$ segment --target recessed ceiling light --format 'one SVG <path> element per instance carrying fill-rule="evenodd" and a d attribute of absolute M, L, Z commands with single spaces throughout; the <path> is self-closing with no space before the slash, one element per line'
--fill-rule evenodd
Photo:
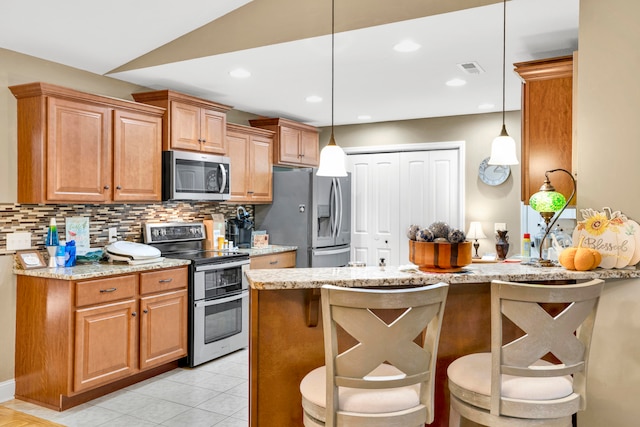
<path fill-rule="evenodd" d="M 392 48 L 396 51 L 401 52 L 412 52 L 417 50 L 422 46 L 417 43 L 411 40 L 405 40 L 403 41 L 398 43 Z"/>
<path fill-rule="evenodd" d="M 447 87 L 448 86 L 455 87 L 462 86 L 466 84 L 466 81 L 462 79 L 458 78 L 454 78 L 446 82 Z"/>
<path fill-rule="evenodd" d="M 251 76 L 251 73 L 247 70 L 242 68 L 238 68 L 231 71 L 229 73 L 230 76 L 241 79 L 243 78 L 247 78 Z"/>
<path fill-rule="evenodd" d="M 306 101 L 312 103 L 318 103 L 322 101 L 323 100 L 322 97 L 316 95 L 312 95 L 305 98 Z"/>
<path fill-rule="evenodd" d="M 360 120 L 371 120 L 371 116 L 370 115 L 366 115 L 362 114 L 364 115 L 359 115 L 356 117 Z"/>
<path fill-rule="evenodd" d="M 495 104 L 491 103 L 483 103 L 478 106 L 478 109 L 484 110 L 491 109 L 495 107 Z"/>

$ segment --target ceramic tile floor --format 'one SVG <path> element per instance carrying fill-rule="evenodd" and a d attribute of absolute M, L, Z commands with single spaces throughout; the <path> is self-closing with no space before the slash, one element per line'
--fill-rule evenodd
<path fill-rule="evenodd" d="M 62 412 L 59 412 L 18 400 L 13 400 L 1 403 L 3 406 L 70 427 L 143 427 L 147 426 L 230 427 L 248 427 L 248 350 L 244 349 L 194 368 L 178 368 Z"/>

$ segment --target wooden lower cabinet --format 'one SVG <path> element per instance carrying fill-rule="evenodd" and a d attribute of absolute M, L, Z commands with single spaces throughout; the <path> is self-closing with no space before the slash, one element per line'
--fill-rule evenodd
<path fill-rule="evenodd" d="M 76 311 L 75 320 L 74 380 L 73 391 L 83 391 L 130 375 L 136 371 L 135 357 L 136 351 L 135 314 L 137 305 L 135 299 L 122 302 L 96 306 Z"/>
<path fill-rule="evenodd" d="M 262 269 L 285 268 L 294 268 L 296 264 L 296 251 L 286 251 L 288 252 L 283 252 L 264 255 L 252 256 L 250 262 L 250 269 Z"/>
<path fill-rule="evenodd" d="M 63 280 L 21 275 L 17 276 L 15 377 L 16 385 L 15 397 L 55 409 L 63 410 L 174 367 L 170 364 L 187 355 L 187 267 L 175 268 L 78 281 Z"/>

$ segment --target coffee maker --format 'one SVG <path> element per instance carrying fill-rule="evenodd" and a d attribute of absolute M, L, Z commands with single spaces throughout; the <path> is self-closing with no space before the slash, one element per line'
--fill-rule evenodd
<path fill-rule="evenodd" d="M 249 213 L 247 213 L 243 206 L 237 207 L 237 213 L 236 217 L 227 220 L 226 237 L 228 241 L 233 241 L 235 246 L 239 248 L 250 248 L 252 245 L 252 235 L 254 228 L 254 222 L 249 217 Z"/>

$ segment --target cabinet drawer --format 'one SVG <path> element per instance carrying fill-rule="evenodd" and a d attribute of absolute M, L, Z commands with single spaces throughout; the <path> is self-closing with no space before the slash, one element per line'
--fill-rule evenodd
<path fill-rule="evenodd" d="M 295 267 L 296 261 L 296 251 L 289 251 L 280 253 L 268 255 L 263 255 L 251 257 L 250 266 L 251 269 L 259 269 L 282 268 L 290 268 Z"/>
<path fill-rule="evenodd" d="M 188 281 L 188 269 L 186 266 L 181 268 L 140 273 L 140 293 L 145 294 L 154 293 L 174 289 L 186 288 Z"/>
<path fill-rule="evenodd" d="M 108 302 L 133 297 L 136 295 L 136 288 L 138 277 L 137 275 L 129 275 L 76 282 L 76 306 L 83 306 Z"/>

